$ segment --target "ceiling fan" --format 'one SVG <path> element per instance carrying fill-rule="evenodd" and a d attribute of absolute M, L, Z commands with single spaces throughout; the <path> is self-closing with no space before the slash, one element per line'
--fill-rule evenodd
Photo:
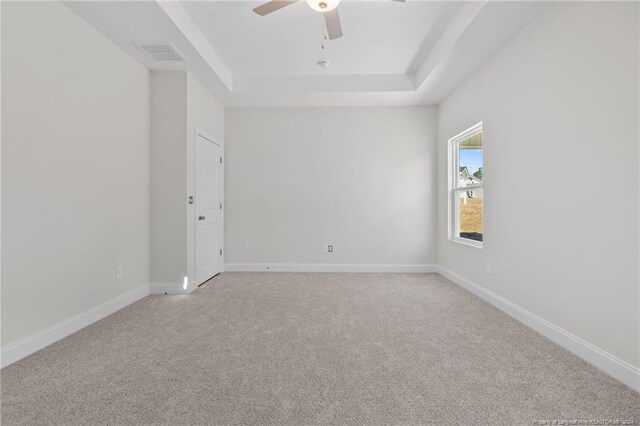
<path fill-rule="evenodd" d="M 337 8 L 341 0 L 306 0 L 309 6 L 314 10 L 323 14 L 328 36 L 331 40 L 339 38 L 343 36 L 343 33 Z M 253 9 L 255 13 L 261 16 L 264 16 L 296 2 L 298 0 L 271 0 Z M 403 2 L 406 0 L 392 0 L 399 2 Z"/>

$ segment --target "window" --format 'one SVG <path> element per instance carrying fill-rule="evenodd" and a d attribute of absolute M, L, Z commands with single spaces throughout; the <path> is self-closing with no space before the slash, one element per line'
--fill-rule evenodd
<path fill-rule="evenodd" d="M 482 122 L 474 126 L 449 140 L 449 157 L 451 168 L 449 189 L 450 193 L 450 239 L 477 247 L 482 247 L 483 237 L 483 144 Z"/>

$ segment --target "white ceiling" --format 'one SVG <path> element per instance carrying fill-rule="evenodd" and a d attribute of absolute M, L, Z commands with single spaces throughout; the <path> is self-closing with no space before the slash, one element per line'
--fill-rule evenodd
<path fill-rule="evenodd" d="M 382 0 L 372 1 L 342 0 L 339 9 L 344 35 L 341 39 L 325 41 L 325 50 L 321 49 L 323 26 L 322 16 L 301 1 L 266 16 L 258 16 L 250 9 L 262 3 L 245 1 L 145 1 L 72 1 L 65 3 L 93 26 L 150 69 L 183 69 L 189 71 L 226 105 L 400 105 L 437 104 L 485 60 L 536 16 L 546 4 L 539 2 L 441 2 L 409 0 L 404 3 Z M 154 62 L 134 45 L 146 43 L 172 43 L 188 60 L 182 63 Z M 321 59 L 329 60 L 332 64 L 326 70 L 315 63 Z"/>
<path fill-rule="evenodd" d="M 338 8 L 345 36 L 325 43 L 325 50 L 321 48 L 324 25 L 322 15 L 312 9 L 304 2 L 299 2 L 266 16 L 259 16 L 250 10 L 261 2 L 184 2 L 184 7 L 234 75 L 321 75 L 360 74 L 404 74 L 411 69 L 414 58 L 424 44 L 426 49 L 433 46 L 461 4 L 453 2 L 412 2 L 402 3 L 391 1 L 346 1 Z M 331 67 L 325 70 L 316 64 L 319 59 L 331 60 Z"/>

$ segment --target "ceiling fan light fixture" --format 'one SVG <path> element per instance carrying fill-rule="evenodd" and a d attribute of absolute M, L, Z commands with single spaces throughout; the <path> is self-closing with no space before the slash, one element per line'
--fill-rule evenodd
<path fill-rule="evenodd" d="M 314 10 L 320 12 L 328 12 L 335 9 L 339 4 L 341 0 L 307 0 L 308 5 Z"/>

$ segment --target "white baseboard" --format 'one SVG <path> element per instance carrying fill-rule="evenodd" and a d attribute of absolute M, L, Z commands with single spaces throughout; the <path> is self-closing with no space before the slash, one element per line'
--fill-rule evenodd
<path fill-rule="evenodd" d="M 365 272 L 388 273 L 433 273 L 438 271 L 437 265 L 427 264 L 323 264 L 277 263 L 228 263 L 224 265 L 225 272 Z"/>
<path fill-rule="evenodd" d="M 109 300 L 97 306 L 58 323 L 3 347 L 0 352 L 0 366 L 3 368 L 71 334 L 129 305 L 145 297 L 150 294 L 150 289 L 148 285 L 144 285 Z"/>
<path fill-rule="evenodd" d="M 560 327 L 528 311 L 518 305 L 463 277 L 443 267 L 437 267 L 441 275 L 490 303 L 502 311 L 531 328 L 550 340 L 561 346 L 618 380 L 640 393 L 640 369 L 588 342 L 574 335 Z"/>
<path fill-rule="evenodd" d="M 186 289 L 183 288 L 183 284 L 173 283 L 152 283 L 150 286 L 150 294 L 166 294 L 170 295 L 179 294 L 188 294 L 195 290 L 196 286 L 189 284 Z"/>

